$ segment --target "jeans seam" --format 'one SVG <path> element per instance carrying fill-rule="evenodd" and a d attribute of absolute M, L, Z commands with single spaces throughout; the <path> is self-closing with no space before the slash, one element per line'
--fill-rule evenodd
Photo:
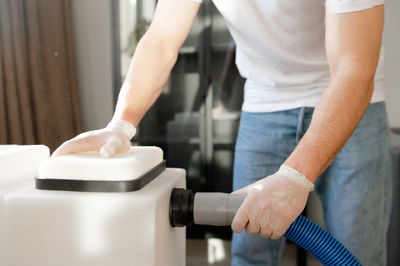
<path fill-rule="evenodd" d="M 298 144 L 302 136 L 303 130 L 303 122 L 305 114 L 305 108 L 303 107 L 302 106 L 299 110 L 296 132 L 296 145 Z"/>

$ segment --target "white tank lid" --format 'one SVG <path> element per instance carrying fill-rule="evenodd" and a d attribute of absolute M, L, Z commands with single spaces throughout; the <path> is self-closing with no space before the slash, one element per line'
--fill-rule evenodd
<path fill-rule="evenodd" d="M 128 152 L 115 155 L 110 158 L 103 158 L 96 152 L 73 154 L 51 158 L 40 163 L 38 179 L 55 179 L 88 180 L 115 181 L 119 180 L 123 181 L 136 179 L 163 162 L 163 152 L 160 148 L 152 146 L 133 146 Z"/>

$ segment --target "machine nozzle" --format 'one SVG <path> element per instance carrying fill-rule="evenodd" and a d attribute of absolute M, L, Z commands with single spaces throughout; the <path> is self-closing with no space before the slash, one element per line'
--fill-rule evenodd
<path fill-rule="evenodd" d="M 194 224 L 221 226 L 230 226 L 235 215 L 246 195 L 242 195 L 225 193 L 202 193 L 202 192 L 194 194 L 189 190 L 178 188 L 174 188 L 171 194 L 170 205 L 170 222 L 172 227 L 176 227 L 189 226 Z"/>

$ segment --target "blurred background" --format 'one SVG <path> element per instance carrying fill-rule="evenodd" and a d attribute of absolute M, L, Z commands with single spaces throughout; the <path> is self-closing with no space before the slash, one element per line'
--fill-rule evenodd
<path fill-rule="evenodd" d="M 64 141 L 81 132 L 104 127 L 112 117 L 119 90 L 138 42 L 151 21 L 157 0 L 0 0 L 0 143 L 34 144 L 41 143 L 49 146 L 53 150 Z M 210 1 L 204 2 L 190 34 L 180 51 L 177 63 L 161 96 L 140 124 L 137 136 L 132 140 L 135 145 L 154 145 L 163 148 L 168 167 L 179 167 L 187 170 L 187 186 L 195 191 L 231 191 L 234 146 L 239 122 L 244 83 L 234 64 L 235 46 L 223 19 Z M 390 126 L 394 132 L 400 132 L 400 16 L 400 2 L 396 0 L 385 0 L 386 20 L 384 36 L 385 58 L 385 82 L 387 105 Z M 188 265 L 229 265 L 230 228 L 214 228 L 197 226 L 188 229 Z M 298 265 L 304 265 L 307 261 L 306 254 L 289 244 L 283 264 L 290 265 L 297 261 Z M 323 225 L 318 199 L 313 195 L 313 204 L 306 209 L 310 217 Z M 391 240 L 398 250 L 399 232 L 397 227 L 392 226 Z M 394 145 L 394 160 L 398 163 L 398 136 L 393 132 Z M 398 193 L 395 193 L 394 218 L 398 220 Z M 309 265 L 318 265 L 309 258 Z M 398 182 L 394 187 L 398 191 Z"/>

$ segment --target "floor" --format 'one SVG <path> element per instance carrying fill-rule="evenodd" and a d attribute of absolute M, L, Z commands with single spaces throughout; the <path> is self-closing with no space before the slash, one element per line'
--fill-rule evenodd
<path fill-rule="evenodd" d="M 211 238 L 207 240 L 201 239 L 187 239 L 187 266 L 205 266 L 209 265 L 218 266 L 230 266 L 230 241 L 223 240 L 214 238 Z M 291 266 L 296 265 L 296 247 L 293 245 L 286 245 L 286 246 L 280 266 Z M 318 266 L 323 265 L 310 255 L 308 253 L 307 260 L 307 266 Z"/>

